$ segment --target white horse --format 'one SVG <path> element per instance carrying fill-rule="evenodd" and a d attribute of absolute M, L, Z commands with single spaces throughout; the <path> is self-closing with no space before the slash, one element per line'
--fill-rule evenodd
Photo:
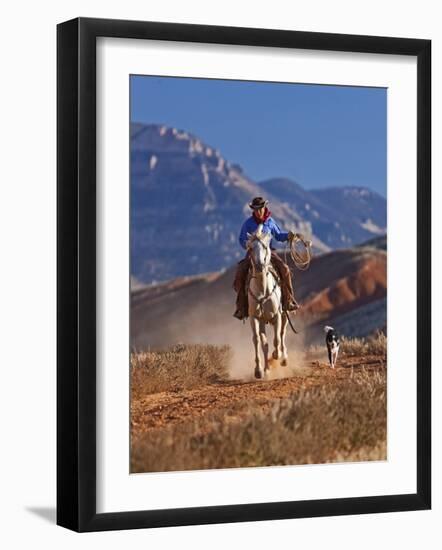
<path fill-rule="evenodd" d="M 285 342 L 287 323 L 287 313 L 282 311 L 281 294 L 281 289 L 271 267 L 271 251 L 270 246 L 271 234 L 263 231 L 263 227 L 261 223 L 255 233 L 248 235 L 247 247 L 250 252 L 251 266 L 251 274 L 248 291 L 248 310 L 253 336 L 253 341 L 255 349 L 255 378 L 263 378 L 269 370 L 269 347 L 266 335 L 266 323 L 273 324 L 274 332 L 272 359 L 277 360 L 281 359 L 281 365 L 286 366 L 288 362 L 287 348 Z M 259 345 L 261 346 L 264 357 L 264 370 L 262 366 Z"/>

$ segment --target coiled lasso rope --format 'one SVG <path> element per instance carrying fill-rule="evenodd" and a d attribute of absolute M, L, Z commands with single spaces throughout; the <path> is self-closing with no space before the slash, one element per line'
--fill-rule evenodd
<path fill-rule="evenodd" d="M 309 268 L 312 256 L 311 249 L 312 245 L 312 241 L 305 239 L 303 235 L 299 233 L 295 233 L 293 238 L 291 241 L 287 241 L 284 251 L 285 261 L 287 265 L 287 249 L 289 248 L 290 252 L 290 256 L 294 264 L 299 270 L 304 271 Z M 296 248 L 297 243 L 303 243 L 305 251 L 302 253 L 298 250 Z"/>
<path fill-rule="evenodd" d="M 290 256 L 294 264 L 299 270 L 304 271 L 309 268 L 312 256 L 311 249 L 312 245 L 312 241 L 305 239 L 303 235 L 297 232 L 292 239 L 287 242 L 284 250 L 285 262 L 288 266 L 287 257 L 287 249 L 290 248 Z M 289 324 L 292 330 L 295 334 L 299 334 L 300 331 L 296 330 L 290 318 L 290 313 L 288 310 L 286 313 Z M 305 249 L 304 253 L 299 252 L 296 248 L 297 243 L 303 243 Z M 290 272 L 292 272 L 292 270 L 289 266 Z"/>

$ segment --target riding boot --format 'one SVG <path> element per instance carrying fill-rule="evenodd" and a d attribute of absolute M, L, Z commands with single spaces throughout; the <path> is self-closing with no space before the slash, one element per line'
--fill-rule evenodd
<path fill-rule="evenodd" d="M 282 307 L 284 311 L 294 311 L 298 310 L 300 306 L 296 301 L 293 295 L 293 291 L 288 286 L 284 280 L 281 285 L 282 295 Z"/>
<path fill-rule="evenodd" d="M 236 310 L 233 315 L 235 317 L 241 320 L 245 319 L 248 315 L 248 299 L 245 287 L 246 287 L 246 283 L 247 275 L 249 268 L 250 264 L 250 260 L 247 254 L 246 257 L 240 261 L 238 263 L 233 285 L 234 290 L 237 292 L 236 305 Z"/>
<path fill-rule="evenodd" d="M 248 298 L 245 291 L 244 287 L 239 290 L 237 295 L 236 304 L 236 310 L 233 316 L 241 320 L 242 320 L 248 316 Z"/>
<path fill-rule="evenodd" d="M 300 307 L 295 298 L 293 288 L 291 274 L 290 270 L 288 266 L 276 253 L 272 253 L 272 262 L 279 274 L 281 279 L 282 302 L 282 306 L 283 310 L 288 311 L 296 311 Z"/>

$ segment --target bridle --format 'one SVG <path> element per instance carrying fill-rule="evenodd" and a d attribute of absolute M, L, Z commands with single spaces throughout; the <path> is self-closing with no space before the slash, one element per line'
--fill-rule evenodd
<path fill-rule="evenodd" d="M 257 303 L 257 309 L 262 307 L 265 302 L 270 299 L 277 287 L 276 279 L 274 285 L 270 293 L 264 295 L 260 298 L 255 295 L 251 289 L 249 284 L 248 291 Z M 256 240 L 261 246 L 265 246 L 265 255 L 263 268 L 262 273 L 263 276 L 267 276 L 270 263 L 269 255 L 271 255 L 271 251 L 269 246 L 266 247 L 259 237 L 255 236 L 253 240 Z M 253 254 L 250 249 L 249 254 L 252 267 L 252 274 L 250 278 L 251 279 L 257 278 L 256 273 L 256 266 Z"/>
<path fill-rule="evenodd" d="M 311 249 L 312 243 L 304 238 L 303 235 L 296 233 L 290 244 L 290 255 L 296 267 L 301 270 L 306 270 L 310 266 L 311 256 Z M 257 303 L 257 310 L 262 309 L 263 304 L 270 298 L 276 289 L 277 285 L 276 278 L 274 284 L 272 291 L 260 298 L 255 295 L 249 285 L 248 291 Z M 270 261 L 268 261 L 268 254 L 271 254 L 270 247 L 266 247 L 266 252 L 263 269 L 263 275 L 267 276 Z M 250 279 L 256 278 L 256 267 L 253 254 L 251 250 L 249 250 L 249 254 L 252 267 L 252 274 Z M 304 246 L 306 251 L 303 257 L 295 248 L 295 244 L 300 241 Z M 293 325 L 290 318 L 289 312 L 287 310 L 286 314 L 288 322 L 292 330 L 296 334 L 300 334 Z M 261 246 L 265 246 L 260 237 L 254 234 L 253 242 L 256 239 Z M 287 246 L 284 255 L 287 264 Z"/>

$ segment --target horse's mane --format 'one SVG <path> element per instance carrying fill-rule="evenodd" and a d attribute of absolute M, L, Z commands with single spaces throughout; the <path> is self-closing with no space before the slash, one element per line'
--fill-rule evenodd
<path fill-rule="evenodd" d="M 269 239 L 270 241 L 270 234 L 266 232 L 263 231 L 263 224 L 259 224 L 258 227 L 254 233 L 248 234 L 247 243 L 247 247 L 250 246 L 253 241 L 258 239 L 258 240 L 262 241 L 265 239 Z"/>

